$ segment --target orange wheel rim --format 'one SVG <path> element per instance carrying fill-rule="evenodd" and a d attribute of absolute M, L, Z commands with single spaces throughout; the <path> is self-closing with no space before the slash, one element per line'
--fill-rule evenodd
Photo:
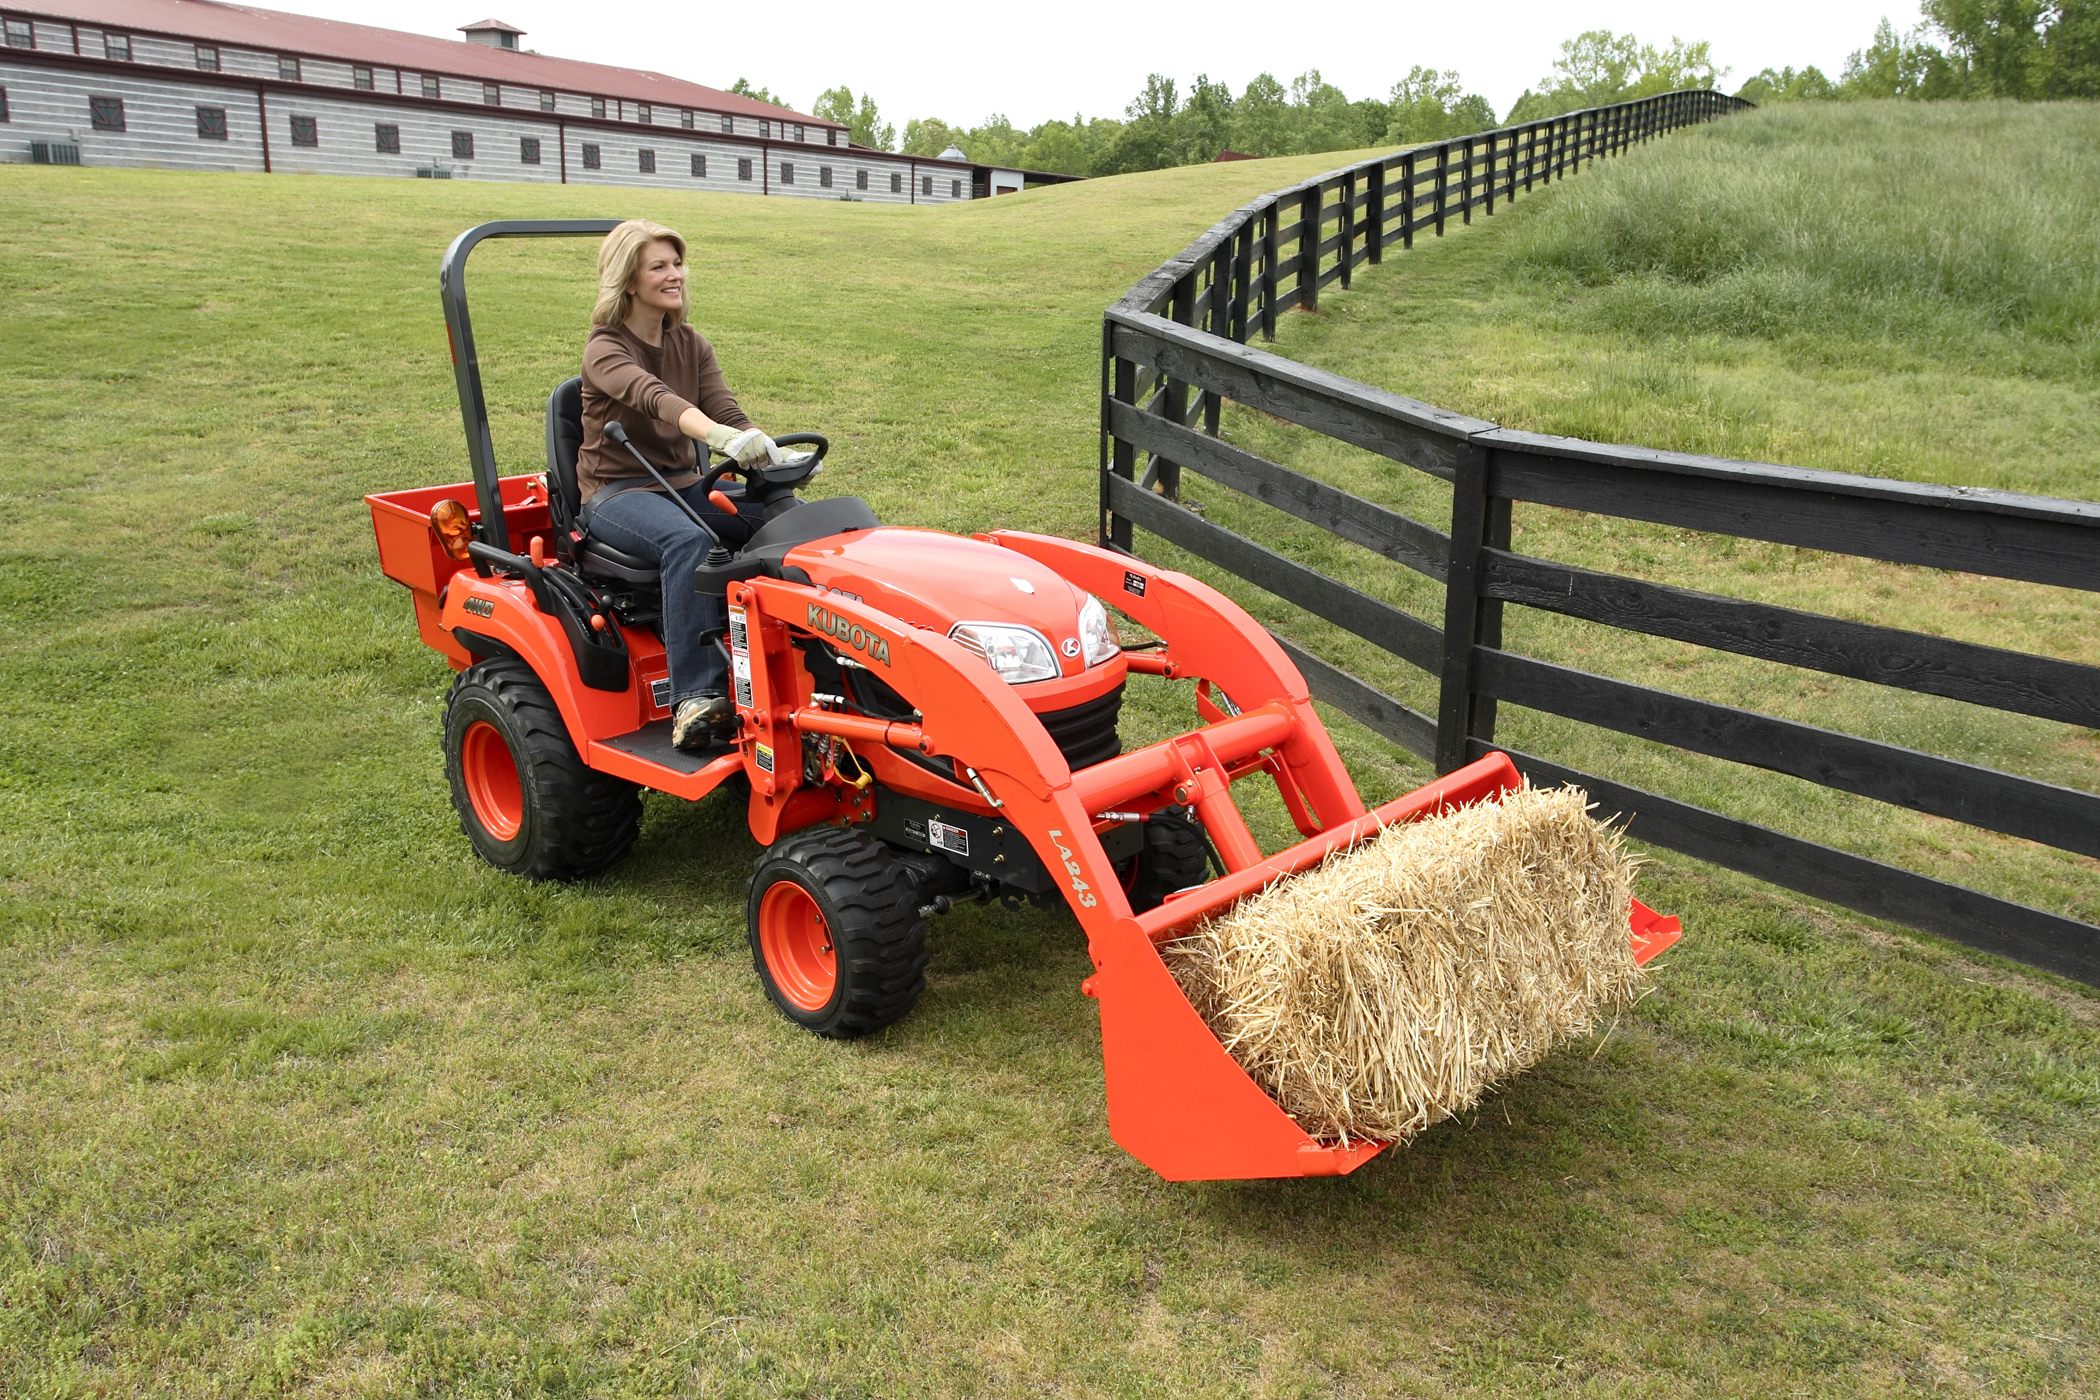
<path fill-rule="evenodd" d="M 772 885 L 762 899 L 759 912 L 759 938 L 762 955 L 777 989 L 794 1007 L 807 1012 L 819 1012 L 829 1004 L 837 986 L 837 957 L 827 922 L 812 895 L 793 881 L 783 880 Z"/>
<path fill-rule="evenodd" d="M 463 782 L 477 821 L 498 841 L 513 839 L 522 827 L 524 802 L 516 763 L 502 735 L 489 722 L 477 721 L 470 725 L 462 739 L 461 758 Z"/>

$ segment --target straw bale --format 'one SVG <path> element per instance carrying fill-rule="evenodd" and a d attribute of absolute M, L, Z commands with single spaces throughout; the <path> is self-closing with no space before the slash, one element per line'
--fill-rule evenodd
<path fill-rule="evenodd" d="M 1294 878 L 1279 881 L 1161 949 L 1171 972 L 1229 1052 L 1296 1122 L 1321 1140 L 1402 1140 L 1475 1104 L 1490 1087 L 1538 1063 L 1556 1044 L 1591 1032 L 1600 1010 L 1628 1007 L 1645 989 L 1645 973 L 1633 962 L 1627 919 L 1635 863 L 1615 831 L 1588 815 L 1586 794 L 1575 788 L 1526 788 L 1437 817 L 1398 825 Z"/>

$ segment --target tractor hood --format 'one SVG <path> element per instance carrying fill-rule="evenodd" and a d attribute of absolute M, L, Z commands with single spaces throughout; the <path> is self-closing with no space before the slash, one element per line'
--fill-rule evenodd
<path fill-rule="evenodd" d="M 860 599 L 909 623 L 947 635 L 958 623 L 989 623 L 1030 628 L 1047 642 L 1060 669 L 1058 680 L 1023 684 L 1017 689 L 1024 694 L 1040 686 L 1061 692 L 1088 672 L 1079 618 L 1088 595 L 1045 565 L 1021 553 L 977 539 L 923 529 L 879 527 L 824 538 L 793 548 L 785 561 L 804 570 L 815 583 Z M 1098 680 L 1121 682 L 1126 668 L 1120 655 L 1092 668 Z"/>

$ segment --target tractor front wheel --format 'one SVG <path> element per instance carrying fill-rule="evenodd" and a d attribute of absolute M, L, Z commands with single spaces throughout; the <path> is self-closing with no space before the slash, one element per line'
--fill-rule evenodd
<path fill-rule="evenodd" d="M 514 659 L 483 661 L 458 674 L 447 696 L 443 732 L 447 776 L 461 825 L 478 855 L 494 868 L 536 880 L 572 880 L 593 874 L 617 861 L 634 844 L 642 809 L 636 784 L 585 767 L 552 697 L 528 666 Z"/>
<path fill-rule="evenodd" d="M 1159 906 L 1170 893 L 1204 883 L 1208 873 L 1207 849 L 1203 830 L 1191 819 L 1171 810 L 1154 814 L 1145 824 L 1141 852 L 1132 858 L 1136 867 L 1126 890 L 1134 911 L 1141 913 Z"/>
<path fill-rule="evenodd" d="M 772 1002 L 791 1020 L 816 1034 L 843 1039 L 861 1037 L 903 1018 L 925 987 L 925 923 L 919 912 L 922 893 L 917 876 L 884 846 L 861 833 L 829 826 L 802 830 L 779 841 L 761 857 L 752 881 L 747 908 L 748 935 L 758 976 Z"/>

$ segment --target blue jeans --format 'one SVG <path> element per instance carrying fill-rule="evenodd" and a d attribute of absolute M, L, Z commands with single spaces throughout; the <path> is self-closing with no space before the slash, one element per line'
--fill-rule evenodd
<path fill-rule="evenodd" d="M 722 600 L 694 592 L 694 572 L 712 547 L 712 541 L 662 491 L 634 488 L 603 498 L 590 517 L 589 534 L 611 547 L 658 563 L 662 585 L 662 635 L 668 655 L 672 710 L 686 698 L 727 694 L 727 670 L 723 651 L 713 641 L 701 642 L 702 634 L 725 624 Z M 740 515 L 729 516 L 702 497 L 697 483 L 679 491 L 732 551 L 739 548 L 764 520 L 761 508 L 739 503 Z"/>

